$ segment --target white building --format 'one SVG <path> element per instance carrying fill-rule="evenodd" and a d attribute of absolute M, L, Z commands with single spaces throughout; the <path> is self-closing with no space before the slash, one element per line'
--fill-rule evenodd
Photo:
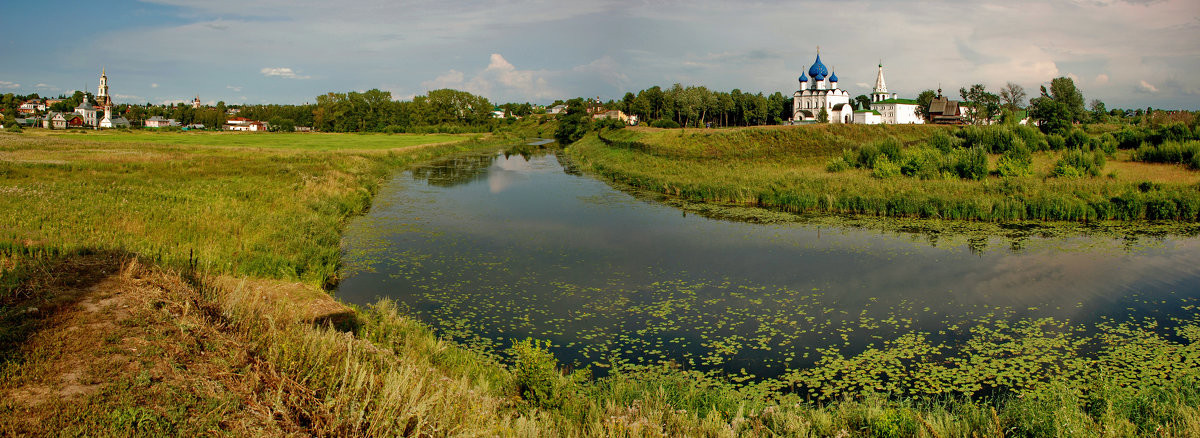
<path fill-rule="evenodd" d="M 853 116 L 852 123 L 857 124 L 882 124 L 883 120 L 881 114 L 877 111 L 869 109 L 865 109 L 863 110 L 858 110 L 854 111 Z"/>
<path fill-rule="evenodd" d="M 808 70 L 808 77 L 802 72 L 799 78 L 800 89 L 793 94 L 793 122 L 809 122 L 818 120 L 821 110 L 825 110 L 831 123 L 852 123 L 852 108 L 850 104 L 851 97 L 848 92 L 839 88 L 836 73 L 830 74 L 820 58 L 819 49 L 815 62 Z"/>
<path fill-rule="evenodd" d="M 898 98 L 895 93 L 888 94 L 883 74 L 881 62 L 878 67 L 878 72 L 875 87 L 871 95 L 871 110 L 875 111 L 880 117 L 880 123 L 887 124 L 923 124 L 924 120 L 917 114 L 918 104 L 916 100 Z"/>

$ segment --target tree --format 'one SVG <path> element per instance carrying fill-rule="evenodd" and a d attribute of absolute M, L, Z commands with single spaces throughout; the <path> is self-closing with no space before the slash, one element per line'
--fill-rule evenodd
<path fill-rule="evenodd" d="M 987 92 L 985 86 L 981 84 L 974 84 L 969 89 L 965 88 L 959 88 L 960 95 L 964 101 L 964 104 L 973 109 L 968 115 L 975 124 L 989 123 L 999 112 L 1000 107 L 999 102 L 999 97 L 994 94 Z"/>
<path fill-rule="evenodd" d="M 1069 130 L 1072 123 L 1082 122 L 1086 112 L 1082 93 L 1076 88 L 1072 79 L 1067 77 L 1060 77 L 1052 80 L 1049 90 L 1044 86 L 1040 86 L 1041 96 L 1030 100 L 1030 116 L 1039 121 L 1039 125 L 1044 132 L 1065 135 Z"/>
<path fill-rule="evenodd" d="M 859 95 L 853 99 L 852 103 L 856 110 L 865 110 L 870 109 L 871 105 L 871 100 L 869 96 L 863 95 Z"/>
<path fill-rule="evenodd" d="M 1027 95 L 1024 89 L 1021 85 L 1009 82 L 1000 91 L 999 97 L 1003 105 L 1008 109 L 1015 112 L 1021 109 Z"/>
<path fill-rule="evenodd" d="M 826 108 L 822 107 L 817 117 L 817 123 L 829 123 L 829 114 Z"/>
<path fill-rule="evenodd" d="M 572 143 L 580 139 L 590 131 L 592 119 L 586 110 L 584 98 L 576 98 L 566 101 L 567 109 L 566 113 L 559 118 L 559 125 L 555 133 L 555 138 L 559 143 L 564 145 Z"/>
<path fill-rule="evenodd" d="M 930 119 L 928 110 L 932 100 L 936 97 L 936 93 L 932 90 L 927 89 L 921 92 L 916 99 L 918 104 L 916 111 L 919 116 L 926 120 Z"/>
<path fill-rule="evenodd" d="M 1108 112 L 1104 103 L 1098 99 L 1093 99 L 1090 104 L 1090 108 L 1092 113 L 1092 123 L 1100 123 L 1105 121 Z"/>

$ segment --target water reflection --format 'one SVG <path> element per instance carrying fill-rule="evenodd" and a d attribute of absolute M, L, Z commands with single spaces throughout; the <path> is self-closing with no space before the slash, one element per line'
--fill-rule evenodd
<path fill-rule="evenodd" d="M 1088 325 L 1104 318 L 1150 317 L 1163 319 L 1182 314 L 1200 295 L 1200 239 L 1189 237 L 1048 237 L 1036 226 L 1010 230 L 1012 238 L 938 231 L 903 225 L 882 230 L 815 223 L 755 224 L 712 219 L 622 193 L 599 181 L 568 174 L 554 149 L 460 157 L 413 170 L 410 178 L 395 178 L 379 195 L 369 215 L 352 223 L 345 239 L 348 276 L 337 291 L 343 300 L 363 304 L 391 296 L 450 338 L 500 351 L 513 340 L 531 336 L 554 341 L 559 358 L 582 365 L 669 360 L 688 366 L 768 376 L 812 362 L 817 347 L 836 346 L 850 352 L 914 330 L 931 333 L 932 339 L 952 341 L 969 331 L 972 320 L 1050 317 Z"/>

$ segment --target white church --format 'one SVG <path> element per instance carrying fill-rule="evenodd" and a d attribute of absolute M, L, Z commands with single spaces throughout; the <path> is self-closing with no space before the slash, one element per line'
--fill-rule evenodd
<path fill-rule="evenodd" d="M 850 102 L 851 97 L 848 92 L 838 87 L 838 79 L 836 73 L 831 74 L 821 60 L 818 47 L 817 57 L 813 65 L 809 68 L 806 76 L 803 69 L 799 78 L 800 89 L 793 94 L 793 123 L 813 122 L 818 120 L 822 109 L 826 112 L 830 123 L 851 123 L 853 111 Z"/>
<path fill-rule="evenodd" d="M 882 62 L 879 63 L 876 83 L 871 95 L 871 108 L 854 111 L 853 116 L 853 123 L 860 124 L 923 124 L 924 120 L 917 113 L 918 104 L 916 100 L 898 98 L 895 93 L 889 94 L 884 80 Z"/>

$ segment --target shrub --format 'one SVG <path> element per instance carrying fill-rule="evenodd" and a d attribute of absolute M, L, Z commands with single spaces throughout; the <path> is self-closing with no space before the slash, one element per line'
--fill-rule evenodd
<path fill-rule="evenodd" d="M 891 161 L 896 162 L 900 161 L 901 157 L 901 145 L 900 141 L 894 138 L 888 138 L 877 142 L 877 146 L 880 152 L 888 157 Z"/>
<path fill-rule="evenodd" d="M 556 367 L 558 361 L 548 349 L 550 342 L 528 338 L 522 341 L 513 340 L 513 346 L 509 351 L 514 359 L 513 373 L 517 391 L 524 400 L 534 406 L 551 409 L 561 407 L 565 404 L 578 380 L 585 377 L 576 373 L 569 379 L 560 374 Z"/>
<path fill-rule="evenodd" d="M 1045 135 L 1041 131 L 1034 127 L 1026 125 L 1019 125 L 1012 128 L 1015 135 L 1023 141 L 1028 149 L 1035 151 L 1045 150 L 1049 148 Z"/>
<path fill-rule="evenodd" d="M 1100 150 L 1110 156 L 1114 154 L 1118 148 L 1118 143 L 1114 136 L 1110 134 L 1103 134 L 1103 135 L 1091 138 L 1089 141 L 1089 148 L 1093 150 Z"/>
<path fill-rule="evenodd" d="M 1193 140 L 1184 143 L 1176 142 L 1167 142 L 1157 146 L 1152 145 L 1149 143 L 1143 143 L 1132 156 L 1135 161 L 1180 164 L 1186 164 L 1194 169 L 1200 169 L 1200 162 L 1195 158 L 1200 155 L 1200 141 Z"/>
<path fill-rule="evenodd" d="M 997 167 L 997 172 L 1004 177 L 1012 177 L 1025 176 L 1031 174 L 1030 167 L 1032 163 L 1031 151 L 1018 139 L 1018 143 L 1014 144 L 1012 148 L 1005 152 L 1002 157 L 998 160 Z"/>
<path fill-rule="evenodd" d="M 997 125 L 990 126 L 969 126 L 959 131 L 957 135 L 964 139 L 964 147 L 973 147 L 978 146 L 983 148 L 990 153 L 1001 153 L 1007 150 L 1017 137 L 1007 126 Z"/>
<path fill-rule="evenodd" d="M 1061 150 L 1066 148 L 1066 140 L 1062 136 L 1055 134 L 1050 134 L 1045 136 L 1049 150 Z"/>
<path fill-rule="evenodd" d="M 899 164 L 892 162 L 886 155 L 882 155 L 875 161 L 875 165 L 873 168 L 873 175 L 877 178 L 885 179 L 896 176 L 901 174 L 901 169 Z"/>
<path fill-rule="evenodd" d="M 1082 129 L 1076 128 L 1068 133 L 1065 139 L 1065 147 L 1069 149 L 1084 149 L 1089 148 L 1090 144 L 1089 145 L 1090 138 Z"/>
<path fill-rule="evenodd" d="M 944 172 L 948 172 L 953 170 L 953 156 L 948 159 L 947 155 L 938 150 L 929 148 L 921 148 L 909 150 L 901 164 L 901 173 L 905 175 L 911 176 L 925 180 L 942 178 Z"/>
<path fill-rule="evenodd" d="M 12 133 L 19 133 L 24 132 L 22 128 L 19 124 L 15 123 L 10 123 L 12 124 L 6 124 L 5 128 L 5 131 Z"/>
<path fill-rule="evenodd" d="M 656 128 L 674 129 L 681 128 L 679 124 L 673 120 L 667 119 L 658 119 L 660 120 L 655 120 L 650 123 L 650 126 Z"/>
<path fill-rule="evenodd" d="M 954 136 L 949 135 L 944 131 L 937 131 L 927 139 L 926 144 L 944 153 L 947 153 L 961 145 L 962 140 Z"/>
<path fill-rule="evenodd" d="M 856 161 L 859 167 L 871 169 L 875 168 L 875 161 L 883 154 L 875 143 L 871 143 L 860 147 Z"/>
<path fill-rule="evenodd" d="M 954 169 L 958 176 L 964 179 L 981 180 L 988 173 L 987 158 L 986 151 L 980 147 L 973 147 L 957 151 Z"/>
<path fill-rule="evenodd" d="M 834 173 L 841 172 L 847 170 L 852 167 L 843 157 L 838 157 L 828 162 L 826 169 L 829 172 Z"/>
<path fill-rule="evenodd" d="M 1104 154 L 1100 151 L 1087 152 L 1081 149 L 1073 149 L 1064 153 L 1056 163 L 1053 172 L 1053 176 L 1071 178 L 1080 177 L 1088 175 L 1095 176 L 1099 176 L 1105 165 L 1105 161 Z"/>

